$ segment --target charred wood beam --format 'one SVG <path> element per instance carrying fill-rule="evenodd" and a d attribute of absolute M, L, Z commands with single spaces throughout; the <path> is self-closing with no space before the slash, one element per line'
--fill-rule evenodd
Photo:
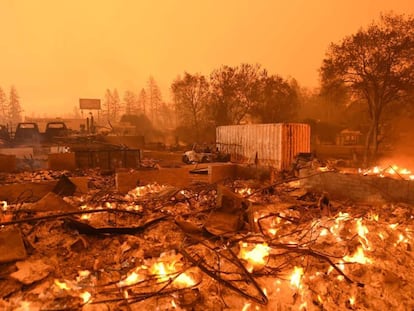
<path fill-rule="evenodd" d="M 35 222 L 43 220 L 53 220 L 70 216 L 88 214 L 100 213 L 123 214 L 129 214 L 138 216 L 142 216 L 142 213 L 138 212 L 125 210 L 121 209 L 92 209 L 94 210 L 77 211 L 61 213 L 49 215 L 19 219 L 5 222 L 0 222 L 0 226 L 7 226 L 16 224 L 27 223 Z"/>
<path fill-rule="evenodd" d="M 131 234 L 131 235 L 142 232 L 149 227 L 169 217 L 167 216 L 163 216 L 149 221 L 140 226 L 136 227 L 108 227 L 96 228 L 84 222 L 79 221 L 72 218 L 65 218 L 64 221 L 69 227 L 74 229 L 78 231 L 79 233 L 84 234 L 94 235 L 107 234 Z"/>

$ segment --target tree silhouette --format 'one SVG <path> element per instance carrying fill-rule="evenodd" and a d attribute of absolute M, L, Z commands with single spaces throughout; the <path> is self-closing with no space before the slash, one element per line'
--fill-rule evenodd
<path fill-rule="evenodd" d="M 370 124 L 365 146 L 365 164 L 377 153 L 381 135 L 381 129 L 384 111 L 405 96 L 414 86 L 414 19 L 410 16 L 390 14 L 381 15 L 378 22 L 372 24 L 365 29 L 361 29 L 356 33 L 346 37 L 339 44 L 331 44 L 321 67 L 321 78 L 324 87 L 339 85 L 346 85 L 353 93 L 354 99 L 365 103 L 369 114 Z M 370 155 L 371 146 L 373 151 Z"/>
<path fill-rule="evenodd" d="M 139 111 L 143 113 L 145 115 L 147 115 L 147 96 L 146 92 L 144 88 L 142 88 L 139 94 L 138 99 L 138 107 Z"/>
<path fill-rule="evenodd" d="M 241 64 L 240 66 L 234 67 L 225 66 L 213 71 L 210 77 L 210 92 L 211 92 L 209 108 L 216 125 L 238 124 L 248 116 L 254 106 L 258 103 L 260 91 L 260 76 L 266 73 L 261 69 L 259 65 Z"/>
<path fill-rule="evenodd" d="M 127 90 L 128 91 L 125 91 L 123 99 L 123 105 L 125 108 L 125 114 L 129 115 L 136 114 L 134 115 L 138 114 L 138 106 L 137 97 L 135 93 L 131 91 Z"/>
<path fill-rule="evenodd" d="M 154 78 L 150 76 L 147 83 L 147 96 L 150 112 L 149 110 L 150 119 L 153 125 L 156 125 L 158 122 L 162 98 L 160 89 Z"/>
<path fill-rule="evenodd" d="M 22 118 L 22 109 L 20 103 L 20 98 L 15 87 L 16 86 L 11 86 L 10 90 L 9 99 L 9 110 L 8 108 L 9 120 L 12 125 L 21 122 Z"/>
<path fill-rule="evenodd" d="M 198 74 L 192 75 L 186 72 L 185 71 L 183 78 L 178 78 L 172 83 L 171 89 L 175 106 L 180 125 L 182 125 L 192 129 L 194 135 L 194 139 L 198 142 L 201 121 L 206 118 L 206 108 L 209 96 L 209 85 L 205 77 Z"/>
<path fill-rule="evenodd" d="M 8 103 L 6 95 L 3 89 L 0 86 L 0 124 L 4 125 L 8 123 L 9 119 L 9 115 L 8 111 L 9 111 Z"/>
<path fill-rule="evenodd" d="M 122 109 L 120 98 L 117 89 L 114 89 L 111 93 L 110 89 L 107 89 L 105 93 L 103 105 L 103 114 L 106 119 L 110 122 L 117 122 L 120 117 L 121 111 L 121 107 Z"/>

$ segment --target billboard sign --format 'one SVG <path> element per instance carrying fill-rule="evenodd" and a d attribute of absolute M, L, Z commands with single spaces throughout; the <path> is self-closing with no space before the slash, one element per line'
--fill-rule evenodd
<path fill-rule="evenodd" d="M 81 110 L 85 109 L 86 110 L 97 110 L 101 109 L 101 103 L 100 99 L 90 99 L 80 98 L 79 100 L 80 108 Z"/>

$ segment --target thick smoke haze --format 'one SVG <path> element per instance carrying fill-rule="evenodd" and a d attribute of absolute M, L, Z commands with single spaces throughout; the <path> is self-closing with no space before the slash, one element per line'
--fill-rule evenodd
<path fill-rule="evenodd" d="M 249 1 L 189 1 L 99 1 L 9 0 L 0 2 L 0 25 L 2 32 L 0 43 L 0 86 L 6 90 L 12 85 L 16 86 L 26 115 L 54 116 L 72 112 L 80 97 L 102 98 L 106 88 L 117 88 L 121 93 L 129 89 L 137 92 L 145 86 L 149 76 L 153 76 L 161 88 L 164 99 L 168 101 L 170 95 L 169 88 L 174 78 L 185 71 L 207 75 L 214 69 L 224 65 L 237 65 L 241 63 L 258 63 L 271 72 L 282 76 L 295 78 L 303 87 L 318 87 L 318 70 L 325 52 L 330 42 L 336 42 L 377 18 L 381 12 L 414 13 L 414 5 L 408 0 L 387 1 L 345 1 L 260 1 L 256 3 Z"/>

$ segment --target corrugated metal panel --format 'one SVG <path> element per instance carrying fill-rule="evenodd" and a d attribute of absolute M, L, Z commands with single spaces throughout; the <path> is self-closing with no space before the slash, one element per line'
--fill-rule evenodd
<path fill-rule="evenodd" d="M 281 170 L 289 168 L 294 158 L 298 153 L 305 152 L 310 152 L 310 126 L 306 124 L 296 123 L 277 123 L 272 124 L 259 124 L 237 125 L 223 126 L 217 127 L 216 132 L 217 145 L 220 151 L 232 154 L 232 160 L 237 162 L 254 163 L 256 155 L 260 165 L 268 165 Z"/>

